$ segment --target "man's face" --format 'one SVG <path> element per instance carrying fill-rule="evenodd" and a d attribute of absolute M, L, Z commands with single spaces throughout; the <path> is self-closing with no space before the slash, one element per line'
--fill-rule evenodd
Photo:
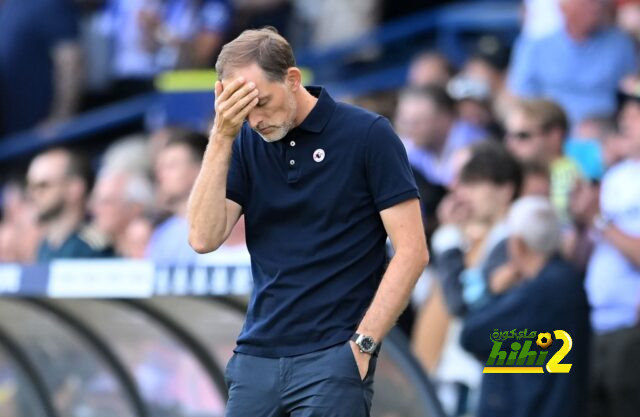
<path fill-rule="evenodd" d="M 609 0 L 564 0 L 560 3 L 566 22 L 581 36 L 586 37 L 597 29 L 602 23 L 608 7 Z"/>
<path fill-rule="evenodd" d="M 176 204 L 187 198 L 198 174 L 200 168 L 200 164 L 194 160 L 193 156 L 187 146 L 178 144 L 165 147 L 159 154 L 155 170 L 158 187 L 158 192 L 163 200 L 170 205 Z"/>
<path fill-rule="evenodd" d="M 539 125 L 526 115 L 519 111 L 513 111 L 508 116 L 505 123 L 506 133 L 506 144 L 510 151 L 520 160 L 529 162 L 533 161 L 546 162 L 546 136 Z"/>
<path fill-rule="evenodd" d="M 257 63 L 252 64 L 235 70 L 226 78 L 222 81 L 223 87 L 234 79 L 241 76 L 246 80 L 254 82 L 259 93 L 258 97 L 259 101 L 255 108 L 250 112 L 247 119 L 252 129 L 258 133 L 266 142 L 273 142 L 282 139 L 289 131 L 295 127 L 295 121 L 297 110 L 297 103 L 295 95 L 286 82 L 270 81 Z"/>
<path fill-rule="evenodd" d="M 36 209 L 38 220 L 44 223 L 51 221 L 61 215 L 65 210 L 67 203 L 66 199 L 69 179 L 66 174 L 67 172 L 68 159 L 62 153 L 48 153 L 37 157 L 31 164 L 27 173 L 28 191 Z"/>
<path fill-rule="evenodd" d="M 490 223 L 495 217 L 497 213 L 505 212 L 506 207 L 501 207 L 506 204 L 508 207 L 509 199 L 505 198 L 506 186 L 497 185 L 489 181 L 474 181 L 472 182 L 461 182 L 456 185 L 455 192 L 462 202 L 469 208 L 472 219 L 483 223 Z"/>
<path fill-rule="evenodd" d="M 91 200 L 90 209 L 93 215 L 96 226 L 103 232 L 112 238 L 116 238 L 119 235 L 124 232 L 133 215 L 133 205 L 126 201 L 125 191 L 126 183 L 126 177 L 119 175 L 108 175 L 99 179 L 95 186 Z"/>
<path fill-rule="evenodd" d="M 395 127 L 399 135 L 407 138 L 413 141 L 416 146 L 426 148 L 432 148 L 441 146 L 447 138 L 451 123 L 451 117 L 435 108 L 432 102 L 426 98 L 410 96 L 406 96 L 399 101 L 395 119 Z"/>

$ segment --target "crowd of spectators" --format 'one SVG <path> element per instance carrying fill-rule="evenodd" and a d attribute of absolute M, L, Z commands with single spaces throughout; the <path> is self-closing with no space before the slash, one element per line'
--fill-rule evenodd
<path fill-rule="evenodd" d="M 640 1 L 565 0 L 529 1 L 525 28 L 511 50 L 492 37 L 482 37 L 464 65 L 456 69 L 441 51 L 422 51 L 414 57 L 390 118 L 405 147 L 419 188 L 432 261 L 422 278 L 411 308 L 416 320 L 405 325 L 417 356 L 435 380 L 447 412 L 453 416 L 636 416 L 640 407 L 640 317 L 640 69 L 638 65 Z M 242 220 L 217 254 L 197 255 L 187 244 L 186 204 L 207 142 L 206 134 L 170 125 L 139 137 L 127 137 L 112 144 L 94 170 L 78 152 L 60 147 L 37 154 L 29 166 L 25 188 L 18 182 L 5 183 L 0 238 L 0 261 L 26 263 L 64 257 L 104 257 L 148 258 L 158 263 L 205 263 L 225 254 L 245 250 Z M 324 45 L 339 33 L 330 29 L 342 20 L 324 21 L 307 1 L 267 1 L 110 0 L 77 2 L 92 12 L 83 22 L 95 34 L 107 35 L 115 53 L 102 69 L 105 96 L 94 90 L 96 101 L 123 97 L 149 89 L 152 77 L 164 68 L 210 67 L 223 41 L 233 32 L 232 15 L 247 24 L 288 23 L 292 39 Z M 77 85 L 79 20 L 49 18 L 73 6 L 71 0 L 0 0 L 0 109 L 5 133 L 69 115 L 80 107 Z M 495 329 L 566 330 L 573 339 L 571 375 L 482 375 L 482 367 L 492 349 L 488 335 Z M 362 1 L 357 8 L 367 17 L 350 26 L 350 37 L 370 30 L 379 1 Z M 29 77 L 44 106 L 29 106 L 12 84 L 22 76 Z M 542 2 L 555 17 L 546 28 L 530 20 L 539 14 Z M 22 55 L 19 42 L 33 42 L 37 36 L 41 50 Z M 294 29 L 312 20 L 324 30 L 311 34 Z M 19 66 L 2 66 L 13 55 L 23 60 Z M 325 6 L 346 7 L 343 2 L 327 1 Z M 4 35 L 16 31 L 10 45 Z M 30 7 L 49 12 L 32 14 Z M 49 57 L 39 63 L 34 56 Z"/>

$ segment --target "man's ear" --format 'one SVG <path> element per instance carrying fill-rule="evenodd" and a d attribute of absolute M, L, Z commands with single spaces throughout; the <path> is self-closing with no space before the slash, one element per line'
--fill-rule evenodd
<path fill-rule="evenodd" d="M 508 240 L 508 249 L 510 257 L 513 261 L 519 260 L 526 256 L 528 249 L 526 244 L 523 239 L 517 236 L 511 236 Z"/>
<path fill-rule="evenodd" d="M 294 92 L 300 88 L 302 80 L 302 74 L 299 68 L 295 67 L 289 67 L 285 76 L 285 82 L 291 91 Z"/>

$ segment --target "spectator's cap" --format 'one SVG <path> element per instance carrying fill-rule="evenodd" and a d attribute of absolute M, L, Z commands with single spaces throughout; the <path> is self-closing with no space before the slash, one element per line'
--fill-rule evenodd
<path fill-rule="evenodd" d="M 464 75 L 459 75 L 450 80 L 447 86 L 447 92 L 453 99 L 458 101 L 463 100 L 473 100 L 483 102 L 485 102 L 489 100 L 491 96 L 490 86 L 485 82 L 476 78 L 472 78 Z"/>
<path fill-rule="evenodd" d="M 491 35 L 486 35 L 479 38 L 471 55 L 471 59 L 477 59 L 485 62 L 495 69 L 500 71 L 504 71 L 509 67 L 510 53 L 510 49 L 497 36 Z"/>

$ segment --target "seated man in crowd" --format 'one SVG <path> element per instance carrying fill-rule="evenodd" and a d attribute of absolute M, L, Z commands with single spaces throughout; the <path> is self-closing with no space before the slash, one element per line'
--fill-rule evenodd
<path fill-rule="evenodd" d="M 28 169 L 27 178 L 29 193 L 36 207 L 38 218 L 45 232 L 45 237 L 40 245 L 37 256 L 37 262 L 47 262 L 57 258 L 90 258 L 111 256 L 113 252 L 106 238 L 93 228 L 85 224 L 87 199 L 92 187 L 93 174 L 86 159 L 66 149 L 53 149 L 43 152 L 34 158 Z"/>
<path fill-rule="evenodd" d="M 570 194 L 576 181 L 580 178 L 580 172 L 577 164 L 563 154 L 563 145 L 569 129 L 569 124 L 564 110 L 554 102 L 542 99 L 529 99 L 516 102 L 508 113 L 505 121 L 506 129 L 506 143 L 511 152 L 519 159 L 526 163 L 535 163 L 542 164 L 549 169 L 550 179 L 550 198 L 563 224 L 568 224 L 570 220 L 568 211 Z"/>
<path fill-rule="evenodd" d="M 128 228 L 133 221 L 149 213 L 154 201 L 153 189 L 149 180 L 144 176 L 136 172 L 114 171 L 108 169 L 99 173 L 93 193 L 90 208 L 93 215 L 93 222 L 96 228 L 109 238 L 112 243 L 117 254 L 123 256 L 128 245 Z"/>
<path fill-rule="evenodd" d="M 521 40 L 516 46 L 513 56 L 508 82 L 509 89 L 517 96 L 526 98 L 547 97 L 558 103 L 567 111 L 572 126 L 576 125 L 586 118 L 595 115 L 612 116 L 616 109 L 616 92 L 620 81 L 626 76 L 638 71 L 637 54 L 632 39 L 621 31 L 608 24 L 611 2 L 598 0 L 561 0 L 560 7 L 566 23 L 563 27 L 550 35 L 534 40 Z"/>
<path fill-rule="evenodd" d="M 441 279 L 444 296 L 450 312 L 455 315 L 462 315 L 476 304 L 485 302 L 490 293 L 489 281 L 494 271 L 507 261 L 506 239 L 507 233 L 505 219 L 512 201 L 519 195 L 522 179 L 522 171 L 520 165 L 510 153 L 498 142 L 489 141 L 479 143 L 471 147 L 471 157 L 462 168 L 453 194 L 445 198 L 440 209 L 441 226 L 436 230 L 432 240 L 432 249 L 434 253 L 434 265 Z"/>
<path fill-rule="evenodd" d="M 191 264 L 196 261 L 198 254 L 189 246 L 188 239 L 189 228 L 186 217 L 187 203 L 189 194 L 199 172 L 202 158 L 208 142 L 207 137 L 199 133 L 177 128 L 166 131 L 171 134 L 167 142 L 159 152 L 155 168 L 158 194 L 160 206 L 169 210 L 172 215 L 157 227 L 151 237 L 147 250 L 147 258 L 157 262 Z"/>
<path fill-rule="evenodd" d="M 462 346 L 474 354 L 483 362 L 487 361 L 493 348 L 490 336 L 495 330 L 529 329 L 538 333 L 548 332 L 553 335 L 555 330 L 565 330 L 573 340 L 572 347 L 562 363 L 572 365 L 569 373 L 556 373 L 543 375 L 512 373 L 484 373 L 477 417 L 581 417 L 585 416 L 589 333 L 588 320 L 588 308 L 581 278 L 571 265 L 557 255 L 560 239 L 558 220 L 551 205 L 545 197 L 529 196 L 515 202 L 508 215 L 509 240 L 508 244 L 511 261 L 519 277 L 519 283 L 503 295 L 467 315 L 461 337 Z M 554 337 L 548 358 L 564 343 Z M 501 350 L 509 353 L 511 341 L 502 342 Z M 534 344 L 531 352 L 538 348 Z"/>
<path fill-rule="evenodd" d="M 457 119 L 455 103 L 443 88 L 435 86 L 427 86 L 420 88 L 411 88 L 403 91 L 400 96 L 394 121 L 394 126 L 403 140 L 410 161 L 415 171 L 432 184 L 443 186 L 450 186 L 453 175 L 453 156 L 456 151 L 468 145 L 486 138 L 486 131 Z"/>

